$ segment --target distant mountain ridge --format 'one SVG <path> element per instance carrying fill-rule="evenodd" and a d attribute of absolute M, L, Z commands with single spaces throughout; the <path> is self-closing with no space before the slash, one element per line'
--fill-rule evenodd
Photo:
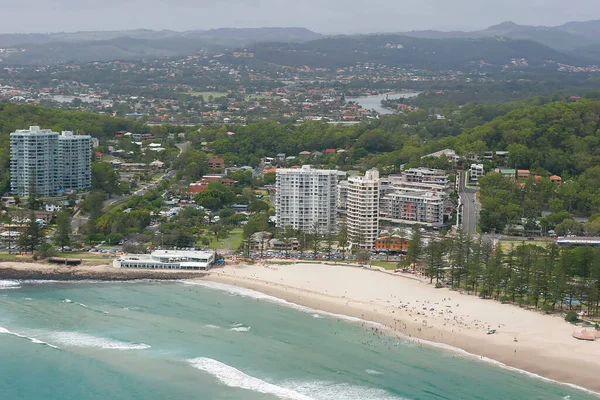
<path fill-rule="evenodd" d="M 85 42 L 104 41 L 125 38 L 144 40 L 156 40 L 180 38 L 185 39 L 194 38 L 224 45 L 240 45 L 253 43 L 259 41 L 302 42 L 320 38 L 324 36 L 304 28 L 290 27 L 266 27 L 264 28 L 224 28 L 205 30 L 194 30 L 181 32 L 168 30 L 162 30 L 158 31 L 143 29 L 115 31 L 89 31 L 42 34 L 0 34 L 0 48 L 63 42 Z"/>
<path fill-rule="evenodd" d="M 439 39 L 458 38 L 482 38 L 499 36 L 514 39 L 532 40 L 557 50 L 568 52 L 596 44 L 600 44 L 600 20 L 593 20 L 580 22 L 576 21 L 553 27 L 520 25 L 510 21 L 506 21 L 483 30 L 475 31 L 451 31 L 447 32 L 430 30 L 403 32 L 399 33 L 404 35 L 421 38 Z"/>
<path fill-rule="evenodd" d="M 201 52 L 224 52 L 247 48 L 256 53 L 255 62 L 298 67 L 304 66 L 338 68 L 368 62 L 397 66 L 436 68 L 461 68 L 480 63 L 502 66 L 511 63 L 511 59 L 526 59 L 524 66 L 545 66 L 548 60 L 565 64 L 586 65 L 600 61 L 600 20 L 581 22 L 570 22 L 557 27 L 539 27 L 519 25 L 510 21 L 501 23 L 480 31 L 466 32 L 415 31 L 398 34 L 379 34 L 327 36 L 299 27 L 228 28 L 179 32 L 168 30 L 157 31 L 144 29 L 118 31 L 100 31 L 40 34 L 0 34 L 0 49 L 16 48 L 20 51 L 0 52 L 0 63 L 13 64 L 39 64 L 146 59 L 192 55 Z M 231 62 L 247 62 L 241 60 Z"/>
<path fill-rule="evenodd" d="M 491 67 L 500 68 L 507 65 L 516 67 L 537 68 L 550 66 L 555 69 L 557 63 L 571 64 L 586 63 L 586 58 L 571 56 L 530 40 L 517 40 L 500 37 L 439 39 L 419 38 L 401 35 L 356 35 L 325 38 L 303 43 L 256 43 L 248 48 L 255 54 L 255 59 L 277 65 L 300 67 L 308 66 L 312 68 L 342 68 L 362 63 L 368 63 L 407 68 L 448 69 L 468 69 L 473 67 L 486 65 Z M 512 65 L 514 60 L 518 65 Z"/>

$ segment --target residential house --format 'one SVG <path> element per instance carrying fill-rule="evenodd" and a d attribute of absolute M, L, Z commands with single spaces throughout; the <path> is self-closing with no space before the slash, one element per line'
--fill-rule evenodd
<path fill-rule="evenodd" d="M 513 180 L 516 176 L 517 171 L 514 169 L 497 169 L 494 171 L 500 173 L 503 177 L 508 178 L 512 178 Z"/>
<path fill-rule="evenodd" d="M 208 168 L 214 171 L 215 170 L 220 170 L 224 169 L 225 165 L 224 160 L 223 158 L 213 158 L 208 160 Z"/>
<path fill-rule="evenodd" d="M 483 177 L 485 175 L 484 166 L 483 164 L 472 164 L 470 167 L 470 181 L 475 183 L 478 182 L 479 178 Z"/>
<path fill-rule="evenodd" d="M 152 162 L 149 165 L 155 169 L 162 169 L 164 167 L 165 163 L 159 160 L 156 160 Z"/>

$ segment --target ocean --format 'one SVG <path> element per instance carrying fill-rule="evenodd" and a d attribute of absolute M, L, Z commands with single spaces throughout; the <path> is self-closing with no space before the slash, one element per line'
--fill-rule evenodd
<path fill-rule="evenodd" d="M 498 399 L 593 399 L 598 397 L 576 388 L 537 378 L 462 354 L 380 334 L 371 325 L 294 305 L 254 291 L 208 282 L 69 283 L 0 281 L 0 400 L 81 400 L 106 399 L 183 400 L 187 399 L 258 400 L 284 399 L 295 400 Z"/>

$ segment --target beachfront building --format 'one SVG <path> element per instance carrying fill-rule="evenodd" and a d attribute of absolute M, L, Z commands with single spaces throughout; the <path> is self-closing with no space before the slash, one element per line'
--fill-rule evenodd
<path fill-rule="evenodd" d="M 126 255 L 119 258 L 115 261 L 116 266 L 120 268 L 136 269 L 187 270 L 208 270 L 215 263 L 215 256 L 214 252 L 198 251 L 162 250 L 157 250 L 150 254 L 130 255 Z"/>
<path fill-rule="evenodd" d="M 346 214 L 347 207 L 348 191 L 348 180 L 344 180 L 339 182 L 338 187 L 338 191 L 337 208 L 339 213 L 342 214 Z"/>
<path fill-rule="evenodd" d="M 388 230 L 382 231 L 376 241 L 376 245 L 375 246 L 376 250 L 383 251 L 399 253 L 407 253 L 410 241 L 409 237 L 410 235 L 405 232 L 397 229 L 389 231 Z"/>
<path fill-rule="evenodd" d="M 398 190 L 386 195 L 382 202 L 382 206 L 380 212 L 380 218 L 386 221 L 399 224 L 419 224 L 424 226 L 437 227 L 442 226 L 444 222 L 444 213 L 447 194 L 438 192 L 414 190 Z"/>
<path fill-rule="evenodd" d="M 353 176 L 348 179 L 347 212 L 347 225 L 349 242 L 352 248 L 367 249 L 372 249 L 379 234 L 379 211 L 380 189 L 379 170 L 373 169 L 366 172 L 365 176 Z"/>
<path fill-rule="evenodd" d="M 10 170 L 11 174 L 11 193 L 24 197 L 28 197 L 33 194 L 40 196 L 52 196 L 68 190 L 84 190 L 91 187 L 91 136 L 75 135 L 71 132 L 64 132 L 60 134 L 47 129 L 41 129 L 37 126 L 33 126 L 26 130 L 18 130 L 10 134 L 11 152 Z"/>
<path fill-rule="evenodd" d="M 288 227 L 306 232 L 312 232 L 317 231 L 321 234 L 330 234 L 337 231 L 338 182 L 343 173 L 337 170 L 325 170 L 315 169 L 309 165 L 305 165 L 300 168 L 290 169 L 277 169 L 276 174 L 276 199 L 275 203 L 277 227 L 282 228 Z"/>

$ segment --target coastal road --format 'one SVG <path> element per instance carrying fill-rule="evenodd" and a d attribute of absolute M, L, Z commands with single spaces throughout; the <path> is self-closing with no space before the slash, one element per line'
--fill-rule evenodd
<path fill-rule="evenodd" d="M 466 186 L 467 173 L 464 170 L 459 173 L 459 194 L 462 204 L 462 229 L 467 233 L 474 236 L 477 232 L 478 217 L 480 206 L 476 197 L 477 189 L 471 188 Z"/>

